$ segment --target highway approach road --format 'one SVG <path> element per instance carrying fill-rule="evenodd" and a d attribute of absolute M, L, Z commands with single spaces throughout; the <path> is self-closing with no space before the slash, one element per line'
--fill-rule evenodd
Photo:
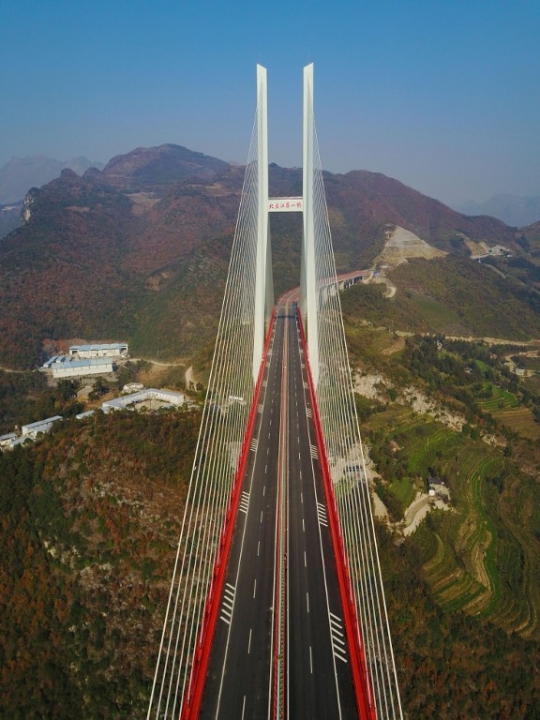
<path fill-rule="evenodd" d="M 258 412 L 239 507 L 200 713 L 200 718 L 226 720 L 251 720 L 280 718 L 322 720 L 358 718 L 324 495 L 295 303 L 278 305 L 259 402 Z"/>

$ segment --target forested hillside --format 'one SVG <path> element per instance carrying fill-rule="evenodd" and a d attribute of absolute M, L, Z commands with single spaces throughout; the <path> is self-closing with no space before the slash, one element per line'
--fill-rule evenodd
<path fill-rule="evenodd" d="M 0 540 L 2 560 L 0 571 L 0 717 L 13 719 L 42 718 L 141 718 L 145 716 L 188 479 L 198 427 L 198 414 L 192 412 L 172 415 L 98 414 L 86 421 L 66 422 L 38 446 L 0 454 Z"/>
<path fill-rule="evenodd" d="M 213 339 L 218 319 L 242 187 L 244 169 L 172 144 L 153 148 L 141 148 L 112 159 L 102 172 L 92 167 L 81 177 L 69 170 L 41 189 L 33 189 L 25 200 L 24 225 L 0 241 L 0 366 L 33 367 L 41 361 L 43 344 L 71 338 L 129 341 L 135 354 L 157 358 L 188 358 Z M 527 257 L 535 242 L 533 230 L 519 235 L 499 221 L 486 217 L 468 218 L 386 176 L 359 170 L 345 175 L 324 174 L 338 273 L 370 266 L 384 245 L 387 226 L 405 227 L 435 247 L 467 258 L 471 251 L 466 243 L 502 244 Z M 301 216 L 272 214 L 271 223 L 275 295 L 298 285 L 300 272 Z M 301 195 L 301 170 L 269 166 L 270 195 Z"/>
<path fill-rule="evenodd" d="M 392 298 L 387 299 L 384 284 L 357 285 L 345 294 L 343 304 L 347 313 L 379 325 L 382 321 L 391 330 L 438 333 L 456 336 L 493 337 L 521 340 L 540 338 L 540 296 L 532 281 L 517 280 L 508 273 L 503 277 L 487 266 L 458 255 L 448 255 L 442 258 L 428 260 L 421 258 L 411 259 L 388 273 L 388 278 L 398 291 Z M 509 260 L 496 259 L 498 266 Z"/>
<path fill-rule="evenodd" d="M 396 325 L 411 317 L 413 305 L 407 303 L 398 317 L 399 289 L 393 299 L 384 299 L 374 288 L 355 287 L 343 294 L 343 308 L 355 380 L 362 434 L 374 474 L 374 487 L 388 514 L 380 514 L 379 533 L 396 658 L 402 673 L 403 698 L 409 718 L 536 718 L 540 712 L 539 664 L 540 660 L 540 485 L 537 472 L 540 465 L 540 341 L 525 345 L 454 339 L 436 333 L 421 335 L 395 331 Z M 428 494 L 430 476 L 447 485 L 451 503 L 436 506 Z M 421 508 L 432 507 L 422 521 Z M 523 368 L 523 376 L 516 375 L 516 368 Z"/>

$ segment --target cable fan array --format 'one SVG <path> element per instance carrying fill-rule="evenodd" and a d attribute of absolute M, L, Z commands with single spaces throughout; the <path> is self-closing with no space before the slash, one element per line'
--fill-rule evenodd
<path fill-rule="evenodd" d="M 173 572 L 147 716 L 147 720 L 178 718 L 191 694 L 190 678 L 205 636 L 206 611 L 215 594 L 215 568 L 223 567 L 222 542 L 241 458 L 245 456 L 246 430 L 253 407 L 264 332 L 264 317 L 272 303 L 270 244 L 266 242 L 268 193 L 266 118 L 266 70 L 258 68 L 258 101 L 211 371 Z M 304 229 L 301 302 L 303 313 L 307 313 L 310 363 L 339 524 L 349 584 L 351 606 L 358 621 L 354 629 L 366 663 L 371 706 L 378 718 L 403 718 L 377 548 L 368 482 L 348 359 L 322 173 L 312 107 L 311 87 L 309 83 L 304 106 Z"/>
<path fill-rule="evenodd" d="M 176 557 L 152 689 L 147 718 L 177 718 L 186 696 L 196 649 L 204 632 L 204 611 L 207 598 L 212 592 L 213 570 L 220 561 L 220 543 L 231 493 L 239 461 L 254 390 L 253 370 L 254 325 L 259 193 L 258 143 L 259 123 L 256 115 L 251 141 L 214 354 Z"/>
<path fill-rule="evenodd" d="M 345 552 L 356 614 L 359 619 L 358 639 L 364 651 L 374 704 L 378 718 L 402 718 L 402 712 L 378 554 L 364 456 L 354 398 L 353 387 L 342 319 L 340 298 L 331 238 L 322 170 L 313 116 L 307 120 L 312 133 L 311 147 L 313 156 L 307 165 L 313 168 L 312 230 L 314 243 L 317 327 L 318 380 L 316 384 L 316 396 Z"/>

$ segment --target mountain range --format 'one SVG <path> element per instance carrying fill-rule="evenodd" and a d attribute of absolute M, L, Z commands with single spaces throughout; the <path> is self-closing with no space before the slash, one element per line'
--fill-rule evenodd
<path fill-rule="evenodd" d="M 133 353 L 155 358 L 191 357 L 212 340 L 217 323 L 243 181 L 243 168 L 169 143 L 155 148 L 140 148 L 114 158 L 101 170 L 91 166 L 81 177 L 69 169 L 40 189 L 33 188 L 24 199 L 24 224 L 0 241 L 0 364 L 31 367 L 39 361 L 43 342 L 76 337 L 92 340 L 113 338 L 130 341 Z M 536 319 L 537 251 L 540 247 L 540 225 L 517 230 L 490 216 L 464 216 L 382 174 L 355 170 L 346 174 L 324 174 L 328 206 L 338 273 L 372 266 L 385 246 L 392 228 L 403 228 L 437 250 L 441 256 L 432 260 L 450 279 L 459 272 L 445 257 L 460 258 L 474 269 L 475 296 L 481 297 L 483 284 L 504 283 L 504 292 L 517 300 L 516 316 L 524 321 L 513 328 L 518 335 L 540 332 Z M 276 295 L 299 284 L 301 218 L 292 214 L 272 216 L 271 232 Z M 302 187 L 302 170 L 269 166 L 270 195 L 299 195 Z M 471 262 L 471 256 L 486 254 L 494 246 L 504 247 L 512 257 L 489 257 L 490 264 L 506 264 L 496 277 L 492 270 Z"/>
<path fill-rule="evenodd" d="M 43 155 L 37 155 L 20 158 L 14 157 L 0 169 L 0 239 L 21 225 L 21 212 L 24 198 L 31 187 L 40 187 L 58 177 L 64 168 L 68 168 L 81 175 L 90 167 L 104 168 L 101 162 L 93 162 L 82 156 L 66 161 L 59 161 Z"/>
<path fill-rule="evenodd" d="M 338 271 L 370 268 L 371 284 L 358 284 L 342 294 L 342 307 L 362 433 L 379 501 L 376 525 L 404 714 L 411 718 L 540 717 L 540 513 L 540 366 L 539 343 L 518 347 L 523 340 L 540 337 L 540 221 L 517 230 L 490 216 L 466 217 L 382 174 L 359 171 L 324 177 Z M 143 717 L 146 712 L 196 439 L 199 410 L 178 414 L 98 413 L 79 421 L 72 417 L 80 408 L 69 382 L 47 390 L 41 373 L 5 372 L 0 368 L 0 404 L 11 425 L 60 414 L 67 419 L 39 443 L 0 454 L 0 605 L 0 713 L 1 717 L 110 718 Z M 203 364 L 211 354 L 243 181 L 243 169 L 179 146 L 169 146 L 139 148 L 81 176 L 70 170 L 24 198 L 24 224 L 0 242 L 0 365 L 22 368 L 37 365 L 45 342 L 50 350 L 61 339 L 129 340 L 132 356 L 191 359 Z M 270 218 L 276 295 L 299 283 L 301 216 L 276 214 Z M 448 511 L 432 509 L 414 532 L 408 533 L 428 492 L 429 479 L 440 479 L 452 493 Z M 300 195 L 302 170 L 270 166 L 271 195 Z M 163 368 L 165 382 L 184 383 L 184 367 Z M 130 371 L 142 382 L 150 364 L 133 362 Z M 462 340 L 471 337 L 503 338 L 498 342 Z"/>
<path fill-rule="evenodd" d="M 31 187 L 39 187 L 59 176 L 63 168 L 68 168 L 81 175 L 90 167 L 104 168 L 102 163 L 91 161 L 84 157 L 80 156 L 67 161 L 61 161 L 42 155 L 22 157 L 14 157 L 0 169 L 0 205 L 16 204 L 22 201 Z"/>
<path fill-rule="evenodd" d="M 458 212 L 470 215 L 490 215 L 502 220 L 510 226 L 519 227 L 528 225 L 539 221 L 540 217 L 540 196 L 527 197 L 508 194 L 499 194 L 482 203 L 478 203 L 470 200 L 462 205 L 455 208 Z"/>

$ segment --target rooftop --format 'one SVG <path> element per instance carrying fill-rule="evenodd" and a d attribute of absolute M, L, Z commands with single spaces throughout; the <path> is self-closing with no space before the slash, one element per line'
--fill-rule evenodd
<path fill-rule="evenodd" d="M 128 348 L 128 343 L 103 343 L 101 344 L 90 344 L 74 345 L 70 346 L 69 350 L 70 352 L 89 351 L 112 350 L 119 350 Z"/>
<path fill-rule="evenodd" d="M 133 404 L 139 403 L 152 399 L 161 400 L 177 406 L 184 404 L 186 399 L 184 394 L 177 392 L 163 389 L 147 388 L 131 394 L 103 402 L 102 407 L 105 412 L 110 410 L 121 409 Z"/>

